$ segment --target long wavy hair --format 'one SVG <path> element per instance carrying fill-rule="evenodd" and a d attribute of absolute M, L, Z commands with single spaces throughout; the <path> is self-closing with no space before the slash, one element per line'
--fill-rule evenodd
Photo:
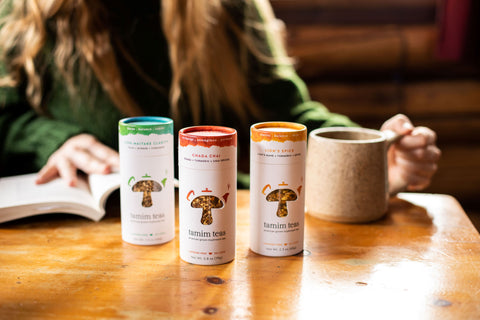
<path fill-rule="evenodd" d="M 220 121 L 222 105 L 228 107 L 242 120 L 252 115 L 259 117 L 259 110 L 249 90 L 249 56 L 254 55 L 266 64 L 289 63 L 277 32 L 280 25 L 274 18 L 268 0 L 245 0 L 256 2 L 245 13 L 245 25 L 241 26 L 231 18 L 226 6 L 241 2 L 222 0 L 162 0 L 161 19 L 163 28 L 169 47 L 169 53 L 172 71 L 172 83 L 169 92 L 171 115 L 175 120 L 181 120 L 181 103 L 187 104 L 195 124 L 199 122 L 203 113 L 211 121 Z M 100 0 L 29 0 L 4 2 L 2 9 L 11 13 L 3 18 L 0 33 L 1 57 L 8 62 L 8 73 L 0 82 L 0 86 L 17 86 L 24 80 L 27 98 L 34 109 L 41 113 L 47 110 L 43 103 L 44 85 L 43 80 L 44 64 L 42 52 L 46 47 L 52 50 L 53 61 L 65 80 L 71 94 L 77 93 L 78 81 L 88 82 L 94 75 L 114 103 L 126 115 L 139 115 L 141 111 L 125 87 L 116 61 L 112 36 L 104 16 L 106 12 Z M 249 15 L 260 14 L 265 22 L 259 31 L 259 26 L 249 22 Z M 265 44 L 265 37 L 269 41 L 277 41 L 276 47 L 281 49 L 273 52 Z M 260 33 L 263 41 L 257 41 Z M 48 33 L 53 31 L 53 37 Z"/>

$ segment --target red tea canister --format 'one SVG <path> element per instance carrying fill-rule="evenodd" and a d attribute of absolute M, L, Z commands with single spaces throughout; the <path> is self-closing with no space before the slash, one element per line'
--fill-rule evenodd
<path fill-rule="evenodd" d="M 181 259 L 194 264 L 209 265 L 222 264 L 233 260 L 235 256 L 236 198 L 237 154 L 237 133 L 234 129 L 218 126 L 196 126 L 185 128 L 179 131 L 179 227 L 180 255 Z"/>

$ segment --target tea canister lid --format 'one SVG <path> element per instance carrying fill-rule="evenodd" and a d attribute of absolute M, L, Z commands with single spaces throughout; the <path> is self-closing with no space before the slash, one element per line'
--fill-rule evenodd
<path fill-rule="evenodd" d="M 268 141 L 284 142 L 289 141 L 307 141 L 307 127 L 302 124 L 290 122 L 261 122 L 263 123 L 258 123 L 251 126 L 251 140 L 255 142 Z"/>
<path fill-rule="evenodd" d="M 163 117 L 145 116 L 140 117 L 135 117 L 125 118 L 119 121 L 119 131 L 120 135 L 139 134 L 145 135 L 156 134 L 173 134 L 173 120 L 169 118 Z"/>
<path fill-rule="evenodd" d="M 232 146 L 236 147 L 237 143 L 237 134 L 236 130 L 228 127 L 218 126 L 196 126 L 184 128 L 179 131 L 179 143 L 181 147 L 192 146 L 200 146 L 208 148 L 214 146 L 221 147 Z"/>

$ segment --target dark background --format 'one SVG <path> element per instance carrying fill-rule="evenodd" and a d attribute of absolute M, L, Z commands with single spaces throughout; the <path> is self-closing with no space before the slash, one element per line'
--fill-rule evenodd
<path fill-rule="evenodd" d="M 427 126 L 438 132 L 438 146 L 442 149 L 442 158 L 439 163 L 439 170 L 430 187 L 424 192 L 450 194 L 460 202 L 478 229 L 480 225 L 480 41 L 479 34 L 480 1 L 472 0 L 271 0 L 275 15 L 286 24 L 286 40 L 289 54 L 296 59 L 298 73 L 306 81 L 313 99 L 322 102 L 332 111 L 344 114 L 363 126 L 378 129 L 385 120 L 398 113 L 404 113 L 417 125 Z"/>

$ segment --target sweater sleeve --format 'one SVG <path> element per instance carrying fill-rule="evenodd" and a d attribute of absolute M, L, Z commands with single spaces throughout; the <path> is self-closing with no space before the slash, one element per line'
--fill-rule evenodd
<path fill-rule="evenodd" d="M 19 87 L 14 87 L 0 86 L 0 176 L 12 175 L 37 171 L 45 164 L 49 156 L 63 144 L 68 138 L 83 132 L 79 127 L 59 121 L 53 120 L 46 117 L 38 115 L 30 106 L 25 97 L 24 91 Z M 12 10 L 12 0 L 5 0 L 0 5 L 0 18 L 5 18 Z M 3 78 L 7 74 L 5 61 L 0 60 L 0 78 Z"/>
<path fill-rule="evenodd" d="M 275 58 L 276 63 L 265 63 L 257 59 L 253 66 L 253 72 L 260 75 L 259 80 L 254 82 L 252 89 L 255 97 L 267 114 L 268 118 L 286 121 L 291 121 L 305 124 L 309 131 L 320 127 L 339 126 L 359 126 L 346 116 L 330 112 L 322 103 L 311 100 L 306 84 L 297 74 L 292 63 L 287 57 L 284 46 L 279 35 L 281 31 L 274 27 L 280 23 L 275 17 L 268 1 L 256 0 L 254 8 L 247 12 L 247 18 L 254 20 L 246 25 L 262 26 L 250 31 L 259 43 L 264 43 L 263 51 L 265 55 Z"/>
<path fill-rule="evenodd" d="M 51 119 L 45 116 L 38 115 L 30 106 L 18 88 L 0 87 L 0 176 L 12 175 L 37 171 L 45 164 L 49 156 L 56 150 L 69 138 L 82 132 L 81 128 L 74 125 Z M 3 75 L 2 69 L 0 65 L 0 74 Z"/>

